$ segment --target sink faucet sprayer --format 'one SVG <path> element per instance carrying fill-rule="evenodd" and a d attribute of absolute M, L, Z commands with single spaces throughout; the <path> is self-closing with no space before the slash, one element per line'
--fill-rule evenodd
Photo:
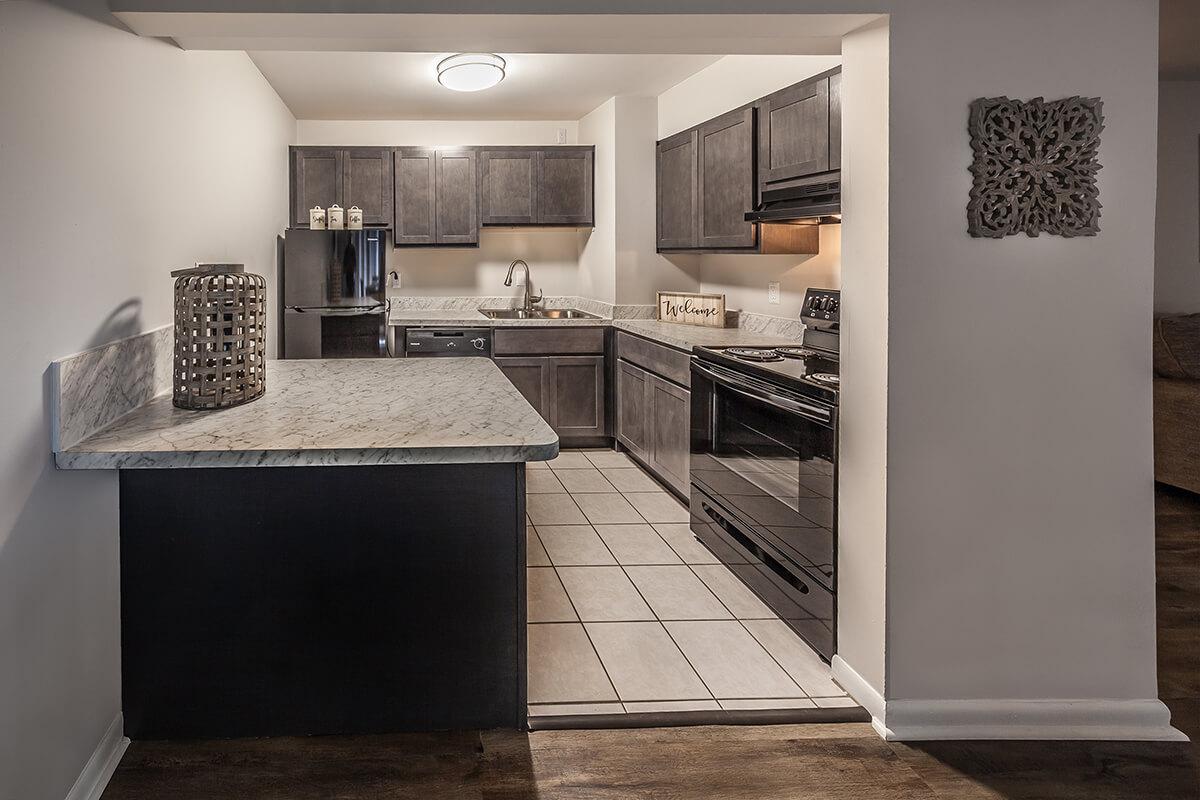
<path fill-rule="evenodd" d="M 506 278 L 503 285 L 507 287 L 512 287 L 513 275 L 514 269 L 519 265 L 525 268 L 525 282 L 523 308 L 526 311 L 531 311 L 534 305 L 542 302 L 543 298 L 543 293 L 538 293 L 536 297 L 531 297 L 531 281 L 529 267 L 525 260 L 517 259 L 510 264 Z"/>

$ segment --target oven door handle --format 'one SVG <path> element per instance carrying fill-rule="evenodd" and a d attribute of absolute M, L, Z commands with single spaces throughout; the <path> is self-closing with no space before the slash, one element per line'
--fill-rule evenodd
<path fill-rule="evenodd" d="M 832 423 L 833 415 L 831 410 L 740 383 L 707 367 L 693 362 L 691 369 L 732 391 L 745 397 L 759 401 L 781 410 L 799 415 L 807 419 L 827 424 Z"/>

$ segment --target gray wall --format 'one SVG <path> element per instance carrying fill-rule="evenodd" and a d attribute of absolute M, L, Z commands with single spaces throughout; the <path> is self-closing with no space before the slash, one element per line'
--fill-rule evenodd
<path fill-rule="evenodd" d="M 236 260 L 274 280 L 274 237 L 287 222 L 286 146 L 294 136 L 295 121 L 245 54 L 184 52 L 159 41 L 138 38 L 114 26 L 99 2 L 73 10 L 31 2 L 0 2 L 0 239 L 3 390 L 0 394 L 0 799 L 57 800 L 64 798 L 120 709 L 117 485 L 115 472 L 58 472 L 52 467 L 47 419 L 47 370 L 51 359 L 170 322 L 171 270 L 198 260 Z"/>

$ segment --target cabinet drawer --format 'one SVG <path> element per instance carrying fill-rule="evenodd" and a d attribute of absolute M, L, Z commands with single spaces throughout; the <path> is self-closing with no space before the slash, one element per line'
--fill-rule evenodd
<path fill-rule="evenodd" d="M 649 341 L 622 331 L 617 333 L 617 352 L 619 357 L 686 387 L 690 387 L 690 354 L 682 351 Z"/>
<path fill-rule="evenodd" d="M 601 327 L 587 327 L 580 328 L 496 328 L 493 340 L 493 350 L 496 355 L 604 354 L 605 330 Z"/>

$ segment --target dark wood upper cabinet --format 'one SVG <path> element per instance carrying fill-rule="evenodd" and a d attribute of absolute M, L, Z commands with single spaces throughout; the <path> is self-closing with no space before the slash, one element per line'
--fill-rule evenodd
<path fill-rule="evenodd" d="M 436 210 L 436 188 L 435 151 L 428 148 L 397 148 L 394 154 L 395 172 L 395 205 L 394 242 L 395 246 L 410 245 L 431 245 L 437 243 Z"/>
<path fill-rule="evenodd" d="M 393 167 L 392 152 L 390 148 L 348 148 L 343 151 L 343 191 L 339 205 L 347 209 L 355 205 L 363 211 L 363 226 L 381 227 L 390 226 L 393 220 Z"/>
<path fill-rule="evenodd" d="M 485 225 L 532 225 L 537 223 L 537 158 L 538 150 L 529 148 L 484 148 L 479 155 L 481 222 Z"/>
<path fill-rule="evenodd" d="M 758 174 L 760 191 L 774 184 L 830 170 L 830 77 L 823 78 L 799 84 L 768 96 L 760 102 L 760 117 Z"/>
<path fill-rule="evenodd" d="M 757 226 L 745 220 L 745 213 L 754 206 L 754 155 L 755 137 L 753 108 L 744 108 L 718 117 L 698 127 L 698 185 L 697 246 L 701 248 L 724 248 L 755 247 Z"/>
<path fill-rule="evenodd" d="M 459 150 L 437 150 L 435 168 L 436 176 L 436 218 L 437 240 L 438 244 L 478 244 L 479 234 L 477 152 L 472 149 Z"/>
<path fill-rule="evenodd" d="M 594 150 L 590 148 L 573 148 L 541 150 L 537 154 L 537 222 L 544 225 L 591 225 L 593 221 L 593 198 Z"/>
<path fill-rule="evenodd" d="M 325 208 L 340 203 L 343 189 L 342 150 L 334 148 L 308 147 L 291 147 L 290 152 L 291 175 L 290 186 L 291 226 L 296 227 L 309 227 L 309 210 L 316 205 Z"/>
<path fill-rule="evenodd" d="M 478 243 L 478 233 L 476 153 L 473 149 L 445 150 L 430 148 L 402 147 L 395 150 L 395 229 L 394 242 L 397 247 L 409 245 L 474 245 Z"/>
<path fill-rule="evenodd" d="M 698 132 L 694 128 L 658 142 L 656 158 L 657 202 L 657 248 L 662 249 L 693 248 L 697 246 L 698 184 L 697 166 Z"/>
<path fill-rule="evenodd" d="M 480 216 L 482 225 L 558 225 L 589 226 L 593 224 L 594 148 L 589 146 L 482 148 L 479 155 L 479 188 Z"/>
<path fill-rule="evenodd" d="M 391 148 L 341 148 L 304 146 L 291 148 L 291 177 L 290 184 L 291 226 L 296 227 L 309 227 L 309 210 L 316 205 L 326 209 L 335 204 L 347 209 L 357 205 L 364 213 L 364 226 L 383 227 L 392 225 L 393 168 Z"/>
<path fill-rule="evenodd" d="M 841 91 L 842 75 L 840 70 L 829 76 L 829 170 L 841 170 L 841 141 L 842 135 L 841 112 Z"/>

